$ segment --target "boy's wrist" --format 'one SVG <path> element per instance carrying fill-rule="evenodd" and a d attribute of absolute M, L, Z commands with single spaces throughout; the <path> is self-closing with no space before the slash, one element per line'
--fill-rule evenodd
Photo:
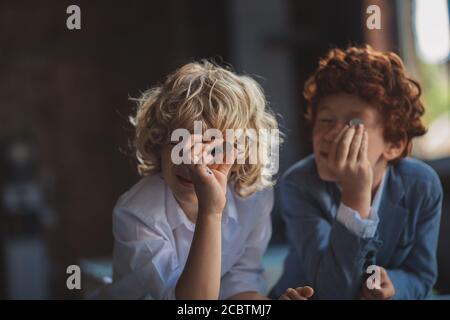
<path fill-rule="evenodd" d="M 341 185 L 342 189 L 347 191 L 350 193 L 364 193 L 368 192 L 371 193 L 372 185 L 372 181 L 373 179 L 369 176 L 370 177 L 363 176 L 353 177 L 348 175 L 339 180 L 339 184 Z"/>
<path fill-rule="evenodd" d="M 352 190 L 348 188 L 343 187 L 342 192 L 342 203 L 348 207 L 358 212 L 362 219 L 368 219 L 370 214 L 371 192 L 370 188 L 364 188 L 357 190 Z"/>
<path fill-rule="evenodd" d="M 198 219 L 203 219 L 206 221 L 212 221 L 217 220 L 221 221 L 222 215 L 222 211 L 221 211 L 217 209 L 209 208 L 200 206 L 199 209 L 198 215 Z"/>

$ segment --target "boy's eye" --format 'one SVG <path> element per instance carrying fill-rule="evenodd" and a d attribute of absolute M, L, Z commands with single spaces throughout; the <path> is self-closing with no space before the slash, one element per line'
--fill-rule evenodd
<path fill-rule="evenodd" d="M 322 123 L 330 123 L 332 120 L 328 118 L 320 118 L 318 121 Z"/>

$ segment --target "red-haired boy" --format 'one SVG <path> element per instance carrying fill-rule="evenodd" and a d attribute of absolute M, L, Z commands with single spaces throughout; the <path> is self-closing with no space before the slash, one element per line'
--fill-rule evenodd
<path fill-rule="evenodd" d="M 284 176 L 281 183 L 281 195 L 290 251 L 285 263 L 284 273 L 271 294 L 280 295 L 287 287 L 310 285 L 315 289 L 315 299 L 423 299 L 429 295 L 437 277 L 436 251 L 442 200 L 442 189 L 437 174 L 422 162 L 407 157 L 414 137 L 423 135 L 426 131 L 421 120 L 424 110 L 420 97 L 420 85 L 406 75 L 403 63 L 396 54 L 389 52 L 378 52 L 367 46 L 362 48 L 352 47 L 345 50 L 333 49 L 321 60 L 317 69 L 305 85 L 304 95 L 308 104 L 308 115 L 313 127 L 313 155 L 295 164 Z M 381 267 L 372 277 L 370 265 Z M 380 283 L 372 283 L 378 276 Z"/>

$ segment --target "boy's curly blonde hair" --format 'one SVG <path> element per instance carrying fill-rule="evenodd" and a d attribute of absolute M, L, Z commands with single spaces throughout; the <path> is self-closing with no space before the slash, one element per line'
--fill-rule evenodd
<path fill-rule="evenodd" d="M 225 129 L 255 129 L 257 133 L 260 128 L 269 130 L 278 129 L 276 118 L 268 108 L 262 89 L 255 80 L 247 76 L 238 75 L 209 61 L 203 60 L 185 65 L 167 77 L 163 84 L 148 89 L 138 100 L 138 108 L 135 116 L 130 119 L 135 128 L 135 135 L 133 144 L 138 162 L 138 171 L 141 176 L 152 174 L 161 170 L 161 163 L 160 154 L 162 146 L 169 143 L 171 134 L 177 128 L 193 129 L 194 121 L 203 121 L 204 129 L 215 128 L 221 131 L 225 135 Z M 235 191 L 239 196 L 244 197 L 273 184 L 272 178 L 262 175 L 263 163 L 248 164 L 249 153 L 246 145 L 245 164 L 234 164 L 231 170 L 230 181 L 235 182 Z M 260 147 L 260 141 L 258 141 L 258 151 Z"/>

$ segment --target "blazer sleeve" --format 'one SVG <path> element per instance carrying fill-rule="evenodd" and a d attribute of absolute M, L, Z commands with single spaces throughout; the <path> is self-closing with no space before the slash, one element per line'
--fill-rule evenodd
<path fill-rule="evenodd" d="M 442 205 L 443 193 L 439 180 L 435 179 L 432 187 L 427 189 L 432 191 L 425 201 L 420 211 L 418 220 L 412 249 L 407 257 L 400 267 L 396 269 L 387 269 L 388 275 L 394 286 L 396 292 L 393 299 L 424 299 L 429 296 L 437 278 L 437 258 L 436 254 Z"/>

